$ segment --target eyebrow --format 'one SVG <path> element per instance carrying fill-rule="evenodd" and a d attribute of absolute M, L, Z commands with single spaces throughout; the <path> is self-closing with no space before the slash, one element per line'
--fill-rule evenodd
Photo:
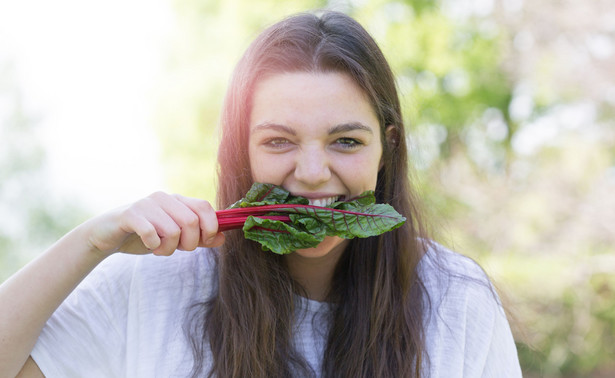
<path fill-rule="evenodd" d="M 291 128 L 287 126 L 282 125 L 273 123 L 266 122 L 261 124 L 257 125 L 251 130 L 251 134 L 253 134 L 260 131 L 272 130 L 281 132 L 293 135 L 296 135 L 296 131 Z"/>
<path fill-rule="evenodd" d="M 336 125 L 328 129 L 328 133 L 329 135 L 342 133 L 356 130 L 360 130 L 368 132 L 373 135 L 373 129 L 359 122 L 351 122 L 347 123 Z M 252 129 L 251 134 L 261 131 L 268 130 L 273 130 L 293 135 L 297 134 L 295 130 L 287 126 L 274 123 L 265 122 L 261 124 L 257 125 Z"/>
<path fill-rule="evenodd" d="M 373 129 L 359 122 L 350 122 L 352 123 L 348 123 L 337 125 L 332 127 L 328 129 L 328 134 L 336 134 L 350 131 L 359 130 L 365 131 L 371 133 L 369 134 L 373 134 Z"/>

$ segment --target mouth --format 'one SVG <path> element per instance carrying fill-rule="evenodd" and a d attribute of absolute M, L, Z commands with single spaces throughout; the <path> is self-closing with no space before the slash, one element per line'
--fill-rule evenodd
<path fill-rule="evenodd" d="M 309 199 L 309 205 L 313 206 L 322 207 L 326 207 L 339 200 L 340 200 L 341 196 L 334 196 L 330 197 Z"/>

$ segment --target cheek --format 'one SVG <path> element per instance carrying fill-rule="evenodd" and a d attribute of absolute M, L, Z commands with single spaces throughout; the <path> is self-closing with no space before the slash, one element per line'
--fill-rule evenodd
<path fill-rule="evenodd" d="M 252 146 L 249 146 L 249 151 L 248 151 L 250 166 L 251 173 L 252 175 L 253 181 L 258 182 L 262 182 L 262 172 L 266 171 L 265 168 L 265 164 L 262 160 L 258 154 L 254 153 Z"/>
<path fill-rule="evenodd" d="M 285 172 L 288 170 L 285 166 L 285 161 L 278 156 L 253 153 L 250 150 L 250 161 L 252 177 L 255 182 L 268 183 L 279 185 L 282 183 Z"/>
<path fill-rule="evenodd" d="M 373 154 L 375 155 L 358 156 L 343 162 L 339 167 L 338 173 L 348 185 L 362 190 L 375 189 L 376 185 L 380 162 L 379 155 Z"/>
<path fill-rule="evenodd" d="M 362 171 L 360 175 L 356 175 L 355 181 L 357 187 L 361 188 L 361 192 L 368 190 L 375 190 L 377 182 L 377 175 L 378 171 L 370 168 L 371 169 Z"/>

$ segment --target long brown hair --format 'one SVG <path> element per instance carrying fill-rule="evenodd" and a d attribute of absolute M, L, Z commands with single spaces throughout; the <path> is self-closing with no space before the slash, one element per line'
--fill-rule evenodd
<path fill-rule="evenodd" d="M 217 286 L 211 299 L 201 306 L 190 327 L 195 359 L 195 376 L 201 371 L 205 349 L 210 347 L 213 357 L 210 375 L 222 377 L 281 377 L 318 374 L 328 377 L 401 377 L 419 376 L 424 350 L 423 317 L 426 293 L 415 269 L 424 251 L 421 223 L 409 183 L 406 139 L 399 101 L 393 74 L 379 47 L 362 26 L 346 15 L 334 11 L 320 14 L 298 14 L 271 26 L 256 38 L 237 65 L 227 95 L 222 115 L 222 132 L 218 158 L 218 208 L 225 208 L 245 194 L 253 182 L 248 154 L 248 129 L 252 95 L 257 82 L 268 75 L 284 72 L 339 72 L 349 75 L 366 93 L 379 120 L 383 145 L 383 166 L 379 172 L 376 190 L 377 202 L 390 204 L 409 219 L 403 227 L 376 237 L 352 240 L 337 265 L 327 300 L 336 304 L 330 315 L 329 334 L 321 372 L 311 372 L 308 364 L 293 347 L 292 334 L 295 309 L 295 295 L 302 290 L 291 277 L 282 257 L 260 249 L 259 245 L 244 239 L 240 232 L 227 232 L 226 242 L 217 253 Z M 392 131 L 384 133 L 392 125 Z"/>

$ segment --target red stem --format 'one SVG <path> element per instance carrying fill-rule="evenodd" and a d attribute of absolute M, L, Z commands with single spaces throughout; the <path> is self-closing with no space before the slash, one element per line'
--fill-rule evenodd
<path fill-rule="evenodd" d="M 274 216 L 266 216 L 268 213 L 283 209 L 294 208 L 308 208 L 312 209 L 323 210 L 323 207 L 299 204 L 276 204 L 272 205 L 267 205 L 227 209 L 216 211 L 219 224 L 219 231 L 224 231 L 233 229 L 242 228 L 248 216 L 252 215 L 262 218 L 276 220 L 280 220 L 284 222 L 290 222 L 289 217 L 284 215 Z M 351 215 L 367 215 L 359 212 L 334 209 L 328 209 L 328 210 Z"/>
<path fill-rule="evenodd" d="M 275 216 L 262 216 L 257 212 L 253 212 L 247 215 L 242 215 L 228 214 L 227 211 L 229 210 L 222 210 L 216 212 L 218 219 L 218 231 L 222 232 L 235 229 L 241 229 L 248 217 L 248 216 L 252 215 L 259 216 L 259 218 L 282 221 L 285 222 L 290 222 L 290 217 L 285 215 Z"/>

